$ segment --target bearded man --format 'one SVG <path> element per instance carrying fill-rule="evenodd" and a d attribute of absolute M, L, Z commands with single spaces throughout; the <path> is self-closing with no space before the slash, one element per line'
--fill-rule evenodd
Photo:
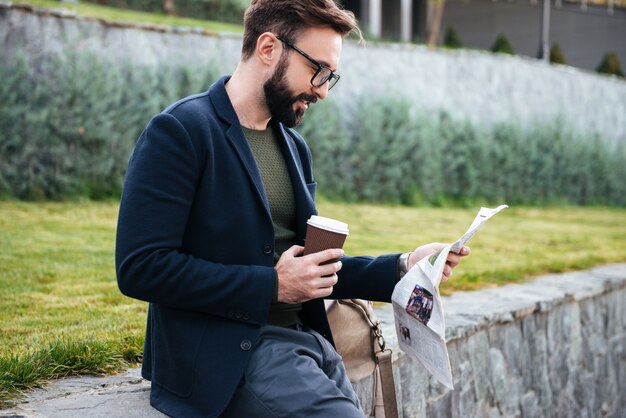
<path fill-rule="evenodd" d="M 443 245 L 427 244 L 409 253 L 367 257 L 346 257 L 340 248 L 302 256 L 307 218 L 315 213 L 316 184 L 312 174 L 310 149 L 295 130 L 309 106 L 325 98 L 339 79 L 338 69 L 343 37 L 357 28 L 354 16 L 329 0 L 254 0 L 245 13 L 242 57 L 232 76 L 221 78 L 205 93 L 182 99 L 154 117 L 139 138 L 129 164 L 120 205 L 116 249 L 116 269 L 120 289 L 125 295 L 149 302 L 142 375 L 151 381 L 151 405 L 168 415 L 182 417 L 334 417 L 360 417 L 364 416 L 333 342 L 322 298 L 361 298 L 388 302 L 399 278 L 420 259 Z M 464 248 L 461 255 L 451 254 L 443 279 L 470 249 Z"/>

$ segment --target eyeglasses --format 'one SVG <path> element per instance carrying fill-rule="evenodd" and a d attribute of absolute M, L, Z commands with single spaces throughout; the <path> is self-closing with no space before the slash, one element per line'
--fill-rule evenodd
<path fill-rule="evenodd" d="M 316 60 L 297 47 L 293 45 L 280 36 L 277 36 L 278 41 L 279 40 L 289 47 L 297 52 L 317 67 L 316 71 L 312 78 L 311 77 L 310 83 L 315 87 L 321 87 L 324 83 L 329 82 L 328 90 L 332 89 L 339 80 L 340 79 L 340 75 L 331 70 L 329 67 L 320 63 Z"/>

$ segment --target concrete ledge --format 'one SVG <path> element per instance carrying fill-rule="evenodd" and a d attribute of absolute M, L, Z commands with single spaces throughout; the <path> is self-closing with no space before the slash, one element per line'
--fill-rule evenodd
<path fill-rule="evenodd" d="M 448 346 L 456 389 L 451 391 L 434 381 L 423 367 L 397 349 L 391 306 L 376 309 L 383 324 L 384 335 L 394 352 L 395 375 L 398 399 L 404 417 L 517 417 L 536 416 L 623 417 L 626 401 L 622 394 L 626 381 L 626 264 L 616 264 L 586 271 L 544 276 L 530 282 L 471 292 L 458 292 L 443 301 L 446 313 Z M 59 380 L 42 389 L 33 391 L 21 402 L 10 409 L 0 410 L 0 417 L 40 417 L 65 418 L 81 416 L 101 417 L 155 418 L 164 416 L 149 406 L 149 383 L 141 378 L 137 368 L 121 375 L 105 377 L 84 377 Z M 369 412 L 371 405 L 371 379 L 365 379 L 355 384 L 365 410 Z"/>
<path fill-rule="evenodd" d="M 134 368 L 121 375 L 101 377 L 88 376 L 63 379 L 54 382 L 44 388 L 30 392 L 27 398 L 9 410 L 0 410 L 0 418 L 11 417 L 47 417 L 51 418 L 98 417 L 158 418 L 166 416 L 149 406 L 149 395 L 150 383 L 141 377 L 139 368 Z"/>

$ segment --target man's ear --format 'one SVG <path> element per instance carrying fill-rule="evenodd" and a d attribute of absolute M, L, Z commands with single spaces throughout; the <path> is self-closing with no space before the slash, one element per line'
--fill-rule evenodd
<path fill-rule="evenodd" d="M 282 51 L 282 44 L 276 37 L 272 32 L 266 32 L 261 34 L 257 40 L 256 49 L 255 53 L 260 61 L 267 65 L 272 65 L 273 62 L 278 60 Z"/>

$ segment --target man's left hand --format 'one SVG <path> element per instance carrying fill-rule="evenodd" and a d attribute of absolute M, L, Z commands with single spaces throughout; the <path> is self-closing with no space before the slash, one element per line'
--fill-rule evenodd
<path fill-rule="evenodd" d="M 409 270 L 420 260 L 443 249 L 448 244 L 442 243 L 430 243 L 416 248 L 409 257 L 407 265 Z M 457 253 L 449 252 L 445 266 L 441 278 L 441 282 L 447 281 L 451 276 L 455 267 L 458 266 L 461 261 L 462 257 L 468 256 L 471 252 L 469 247 L 465 246 Z"/>

